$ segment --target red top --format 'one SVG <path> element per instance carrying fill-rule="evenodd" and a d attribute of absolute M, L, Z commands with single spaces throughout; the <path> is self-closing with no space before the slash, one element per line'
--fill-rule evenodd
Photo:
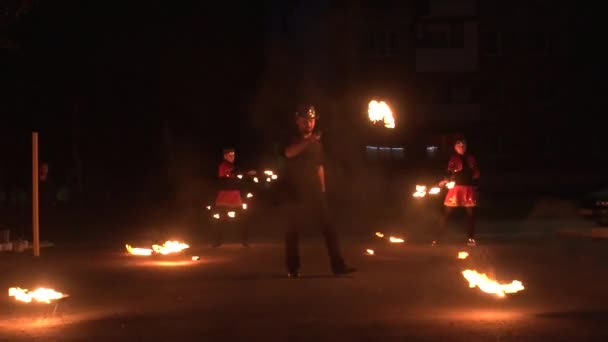
<path fill-rule="evenodd" d="M 469 185 L 472 181 L 477 179 L 480 177 L 480 173 L 478 165 L 476 160 L 473 155 L 467 154 L 463 155 L 455 154 L 448 160 L 448 166 L 447 170 L 450 175 L 455 178 L 457 185 Z"/>
<path fill-rule="evenodd" d="M 216 206 L 222 206 L 235 208 L 241 206 L 243 202 L 242 203 L 241 195 L 239 190 L 219 190 L 216 199 Z M 232 178 L 236 177 L 235 172 L 235 168 L 234 164 L 225 160 L 220 163 L 218 170 L 218 178 Z"/>

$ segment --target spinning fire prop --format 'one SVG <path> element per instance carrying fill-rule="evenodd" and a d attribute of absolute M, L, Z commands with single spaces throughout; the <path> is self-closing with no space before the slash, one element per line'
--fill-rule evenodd
<path fill-rule="evenodd" d="M 368 115 L 371 122 L 375 124 L 377 122 L 383 122 L 384 126 L 391 129 L 395 128 L 395 120 L 393 116 L 392 112 L 390 108 L 384 101 L 380 101 L 372 100 L 368 106 Z"/>
<path fill-rule="evenodd" d="M 427 194 L 432 195 L 437 195 L 441 193 L 441 188 L 442 184 L 441 182 L 438 186 L 434 186 L 429 189 L 424 185 L 416 185 L 416 190 L 413 194 L 413 197 L 418 198 L 424 198 Z M 453 182 L 448 182 L 444 185 L 447 189 L 451 189 L 455 187 L 455 182 L 451 181 Z"/>
<path fill-rule="evenodd" d="M 39 288 L 31 292 L 26 289 L 22 289 L 18 287 L 11 287 L 8 291 L 9 297 L 14 297 L 17 301 L 25 303 L 30 303 L 34 301 L 38 303 L 44 303 L 49 304 L 53 301 L 59 300 L 68 297 L 69 295 L 58 292 L 52 289 L 43 288 Z"/>
<path fill-rule="evenodd" d="M 380 232 L 376 232 L 375 235 L 378 237 L 383 238 L 384 236 L 384 234 Z"/>
<path fill-rule="evenodd" d="M 404 239 L 398 238 L 391 236 L 389 239 L 391 243 L 404 243 Z"/>
<path fill-rule="evenodd" d="M 374 250 L 370 249 L 367 249 L 366 252 L 368 255 L 373 255 L 375 254 Z"/>
<path fill-rule="evenodd" d="M 463 260 L 468 258 L 469 255 L 470 254 L 464 251 L 462 251 L 458 253 L 458 259 L 462 259 Z"/>

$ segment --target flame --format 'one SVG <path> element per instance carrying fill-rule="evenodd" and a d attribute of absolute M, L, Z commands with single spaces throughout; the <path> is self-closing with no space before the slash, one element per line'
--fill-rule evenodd
<path fill-rule="evenodd" d="M 230 211 L 226 214 L 231 218 L 235 218 L 236 214 L 234 211 Z"/>
<path fill-rule="evenodd" d="M 378 237 L 383 238 L 384 236 L 384 234 L 380 232 L 376 232 L 375 235 Z"/>
<path fill-rule="evenodd" d="M 248 207 L 246 203 L 243 203 L 242 206 L 243 210 L 247 210 Z"/>
<path fill-rule="evenodd" d="M 128 244 L 125 245 L 125 246 L 128 252 L 133 255 L 146 256 L 148 256 L 152 255 L 153 251 L 152 249 L 146 248 L 134 248 Z"/>
<path fill-rule="evenodd" d="M 189 248 L 189 245 L 176 241 L 167 241 L 162 245 L 155 245 L 157 244 L 152 245 L 152 249 L 157 253 L 159 254 L 166 255 L 173 253 L 177 253 L 181 252 L 185 249 Z"/>
<path fill-rule="evenodd" d="M 217 213 L 213 215 L 213 218 L 218 219 L 220 219 L 220 214 Z"/>
<path fill-rule="evenodd" d="M 469 257 L 469 253 L 465 252 L 466 251 L 462 251 L 458 253 L 458 259 L 465 259 Z"/>
<path fill-rule="evenodd" d="M 272 176 L 274 174 L 273 171 L 267 170 L 265 170 L 264 173 L 265 174 L 269 176 Z"/>
<path fill-rule="evenodd" d="M 253 196 L 253 194 L 251 193 L 249 193 L 245 196 L 248 198 L 252 198 Z"/>
<path fill-rule="evenodd" d="M 422 185 L 416 185 L 416 191 L 419 192 L 425 192 L 426 190 L 426 186 Z"/>
<path fill-rule="evenodd" d="M 259 179 L 256 177 L 254 177 L 253 180 L 255 183 L 259 183 Z"/>
<path fill-rule="evenodd" d="M 455 185 L 455 182 L 453 181 L 446 183 L 446 187 L 449 189 L 453 189 Z"/>
<path fill-rule="evenodd" d="M 525 289 L 521 281 L 515 280 L 508 284 L 501 284 L 496 281 L 489 278 L 484 274 L 481 274 L 474 270 L 466 270 L 461 273 L 469 283 L 470 288 L 478 287 L 482 291 L 486 293 L 498 295 L 496 296 L 501 297 L 505 297 L 506 294 L 515 293 L 521 291 Z"/>
<path fill-rule="evenodd" d="M 269 177 L 267 177 L 266 180 L 266 182 L 271 182 L 271 178 Z"/>
<path fill-rule="evenodd" d="M 238 175 L 237 176 L 238 179 L 242 179 L 243 177 L 244 176 L 240 174 Z"/>
<path fill-rule="evenodd" d="M 391 236 L 389 239 L 391 243 L 404 243 L 404 240 L 400 238 L 398 238 Z"/>
<path fill-rule="evenodd" d="M 200 258 L 199 256 L 192 256 L 191 260 L 193 261 L 197 261 L 201 259 Z"/>
<path fill-rule="evenodd" d="M 371 249 L 367 249 L 366 251 L 368 255 L 373 255 L 375 254 L 374 250 Z"/>
<path fill-rule="evenodd" d="M 14 297 L 18 301 L 29 303 L 33 301 L 37 302 L 42 303 L 50 304 L 52 300 L 56 300 L 64 298 L 69 296 L 51 289 L 43 288 L 39 288 L 31 292 L 26 289 L 22 289 L 18 287 L 10 287 L 8 291 L 9 297 Z"/>
<path fill-rule="evenodd" d="M 427 192 L 427 190 L 426 192 L 427 187 L 423 185 L 416 185 L 416 192 L 413 193 L 413 197 L 420 198 L 424 198 Z"/>
<path fill-rule="evenodd" d="M 274 174 L 272 176 L 271 174 L 271 179 L 276 180 L 278 177 L 278 175 Z"/>
<path fill-rule="evenodd" d="M 208 210 L 211 210 L 211 206 L 206 206 L 207 211 Z"/>
<path fill-rule="evenodd" d="M 440 193 L 441 189 L 438 187 L 434 187 L 430 189 L 428 193 L 432 195 L 435 195 Z"/>
<path fill-rule="evenodd" d="M 395 121 L 392 112 L 390 108 L 384 101 L 380 101 L 372 100 L 368 106 L 368 115 L 370 120 L 374 123 L 381 121 L 383 122 L 386 128 L 395 128 Z"/>

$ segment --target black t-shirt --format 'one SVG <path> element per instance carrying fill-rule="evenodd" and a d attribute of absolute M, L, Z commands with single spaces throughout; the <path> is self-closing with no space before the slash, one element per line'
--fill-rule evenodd
<path fill-rule="evenodd" d="M 318 141 L 310 143 L 306 149 L 296 156 L 292 158 L 286 158 L 285 163 L 285 179 L 288 192 L 293 195 L 299 196 L 317 195 L 322 193 L 318 172 L 320 166 L 324 164 L 324 152 L 322 143 Z M 288 142 L 284 147 L 297 143 L 303 139 L 300 135 L 295 135 L 290 138 Z"/>

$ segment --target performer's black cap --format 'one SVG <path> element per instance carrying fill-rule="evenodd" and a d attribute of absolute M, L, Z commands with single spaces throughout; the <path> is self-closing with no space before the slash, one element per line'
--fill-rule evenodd
<path fill-rule="evenodd" d="M 299 106 L 297 111 L 296 112 L 296 116 L 301 117 L 307 119 L 319 119 L 319 117 L 316 112 L 315 107 L 311 105 L 306 105 L 308 106 Z"/>
<path fill-rule="evenodd" d="M 223 154 L 232 153 L 230 152 L 235 152 L 235 149 L 231 147 L 227 147 L 223 148 Z"/>

